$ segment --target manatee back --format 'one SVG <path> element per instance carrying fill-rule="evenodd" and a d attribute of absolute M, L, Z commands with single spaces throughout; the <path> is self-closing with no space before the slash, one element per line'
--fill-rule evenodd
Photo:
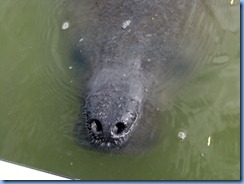
<path fill-rule="evenodd" d="M 154 0 L 149 1 L 145 0 L 138 0 L 128 1 L 118 0 L 114 1 L 110 0 L 103 0 L 101 1 L 79 1 L 72 3 L 70 22 L 74 25 L 71 31 L 76 38 L 75 42 L 81 52 L 85 62 L 89 65 L 93 73 L 96 73 L 103 68 L 115 68 L 123 67 L 129 70 L 138 69 L 142 70 L 146 80 L 153 81 L 160 89 L 166 89 L 167 85 L 171 85 L 172 81 L 178 81 L 196 71 L 206 60 L 207 53 L 211 51 L 209 47 L 212 43 L 210 39 L 202 39 L 199 43 L 199 38 L 210 36 L 210 33 L 207 28 L 212 27 L 216 27 L 211 20 L 211 15 L 207 6 L 204 1 L 193 1 L 187 0 L 183 1 L 171 0 L 168 1 Z M 218 34 L 215 28 L 211 33 L 214 38 Z M 127 21 L 129 25 L 125 26 Z"/>

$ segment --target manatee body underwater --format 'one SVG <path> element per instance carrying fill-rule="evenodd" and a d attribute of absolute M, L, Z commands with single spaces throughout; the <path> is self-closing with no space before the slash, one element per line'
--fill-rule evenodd
<path fill-rule="evenodd" d="M 197 70 L 204 61 L 211 40 L 199 44 L 199 37 L 205 35 L 205 27 L 211 26 L 211 21 L 209 21 L 206 12 L 209 6 L 203 1 L 179 0 L 122 0 L 76 1 L 74 0 L 70 9 L 70 19 L 71 31 L 74 36 L 75 44 L 81 62 L 86 65 L 86 79 L 82 85 L 85 85 L 84 94 L 79 121 L 75 127 L 75 135 L 81 145 L 100 151 L 115 152 L 125 152 L 133 150 L 138 150 L 152 144 L 155 140 L 159 131 L 156 124 L 164 122 L 153 122 L 152 117 L 160 106 L 164 106 L 164 102 L 158 102 L 159 96 L 163 95 L 167 98 L 167 94 L 176 86 L 183 85 L 186 78 Z M 202 25 L 197 25 L 201 18 Z M 72 23 L 76 25 L 72 30 Z"/>

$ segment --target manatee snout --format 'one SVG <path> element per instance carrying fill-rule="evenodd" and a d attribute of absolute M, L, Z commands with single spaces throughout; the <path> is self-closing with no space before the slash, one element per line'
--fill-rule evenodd
<path fill-rule="evenodd" d="M 137 122 L 139 114 L 139 102 L 134 99 L 130 98 L 126 96 L 121 96 L 117 93 L 106 93 L 106 91 L 102 91 L 97 93 L 93 94 L 87 98 L 84 110 L 85 118 L 85 124 L 91 144 L 96 147 L 99 147 L 104 150 L 113 148 L 118 149 L 125 146 L 129 137 L 130 137 Z"/>

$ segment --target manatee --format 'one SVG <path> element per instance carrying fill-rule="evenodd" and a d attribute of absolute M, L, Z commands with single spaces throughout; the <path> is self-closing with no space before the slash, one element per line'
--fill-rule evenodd
<path fill-rule="evenodd" d="M 70 11 L 70 23 L 76 28 L 70 31 L 74 35 L 80 61 L 85 65 L 87 78 L 83 83 L 84 88 L 83 93 L 84 99 L 82 103 L 80 120 L 75 127 L 75 133 L 80 144 L 100 151 L 119 152 L 141 148 L 151 144 L 157 136 L 157 122 L 153 122 L 152 117 L 157 111 L 159 107 L 164 107 L 169 96 L 176 88 L 185 84 L 190 75 L 198 70 L 205 61 L 206 56 L 210 49 L 211 39 L 207 39 L 204 43 L 199 43 L 199 37 L 208 36 L 207 27 L 214 27 L 209 18 L 208 5 L 203 1 L 179 0 L 102 0 L 73 1 Z M 216 36 L 216 32 L 211 33 Z"/>

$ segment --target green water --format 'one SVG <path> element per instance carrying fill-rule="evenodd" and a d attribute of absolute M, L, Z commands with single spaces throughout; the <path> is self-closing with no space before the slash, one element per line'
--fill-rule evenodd
<path fill-rule="evenodd" d="M 164 133 L 160 138 L 159 143 L 146 152 L 136 155 L 115 155 L 87 150 L 80 147 L 75 141 L 72 135 L 72 130 L 79 113 L 80 104 L 79 88 L 76 81 L 75 67 L 70 58 L 70 49 L 65 36 L 65 31 L 61 31 L 61 26 L 64 20 L 63 15 L 63 1 L 57 0 L 8 0 L 10 1 L 0 0 L 0 113 L 0 159 L 6 160 L 72 178 L 87 179 L 160 179 L 173 180 L 198 179 L 202 180 L 217 179 L 240 179 L 240 37 L 239 18 L 239 8 L 235 9 L 235 15 L 228 13 L 224 17 L 216 10 L 217 23 L 224 28 L 222 39 L 215 54 L 204 70 L 198 74 L 196 78 L 187 84 L 170 104 L 170 108 L 160 114 L 158 118 L 163 122 Z M 182 141 L 178 136 L 179 131 L 186 133 L 186 138 Z M 225 20 L 231 20 L 231 30 L 226 24 Z"/>

